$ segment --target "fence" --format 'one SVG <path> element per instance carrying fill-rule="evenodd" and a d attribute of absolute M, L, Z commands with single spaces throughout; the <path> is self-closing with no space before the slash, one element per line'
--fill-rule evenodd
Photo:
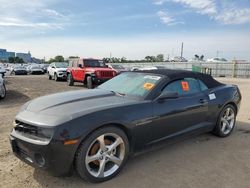
<path fill-rule="evenodd" d="M 163 66 L 169 69 L 178 69 L 189 70 L 191 71 L 193 65 L 211 69 L 211 72 L 212 76 L 217 77 L 233 77 L 246 78 L 250 78 L 250 63 L 238 63 L 234 62 L 226 63 L 216 63 L 196 62 L 148 62 L 144 63 L 124 63 L 120 64 L 128 68 L 137 67 L 161 66 Z"/>

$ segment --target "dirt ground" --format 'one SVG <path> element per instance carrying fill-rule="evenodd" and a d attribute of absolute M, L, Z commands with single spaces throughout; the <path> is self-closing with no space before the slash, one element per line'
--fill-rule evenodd
<path fill-rule="evenodd" d="M 11 187 L 25 188 L 30 187 L 49 187 L 53 188 L 60 187 L 98 187 L 107 188 L 118 187 L 122 188 L 147 187 L 158 187 L 199 188 L 204 187 L 215 188 L 250 188 L 250 182 L 250 102 L 250 79 L 232 79 L 224 78 L 219 80 L 223 82 L 236 84 L 240 87 L 243 97 L 241 108 L 237 120 L 237 127 L 234 132 L 230 137 L 222 139 L 216 137 L 210 134 L 206 134 L 180 142 L 170 146 L 135 157 L 129 160 L 123 171 L 117 177 L 110 181 L 99 184 L 93 184 L 87 183 L 82 180 L 75 174 L 70 177 L 56 177 L 50 176 L 47 172 L 35 169 L 25 164 L 13 156 L 9 143 L 8 136 L 12 128 L 12 123 L 15 116 L 22 104 L 29 100 L 43 95 L 70 90 L 83 89 L 81 84 L 70 88 L 65 82 L 61 82 L 49 81 L 46 76 L 13 76 L 11 77 L 6 77 L 7 96 L 4 100 L 0 101 L 0 187 L 8 188 Z"/>

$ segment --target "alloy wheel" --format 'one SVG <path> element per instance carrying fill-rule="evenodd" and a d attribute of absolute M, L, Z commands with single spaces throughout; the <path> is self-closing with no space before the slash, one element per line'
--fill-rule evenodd
<path fill-rule="evenodd" d="M 85 159 L 85 164 L 89 173 L 93 176 L 97 178 L 104 178 L 109 176 L 113 174 L 118 170 L 122 163 L 124 159 L 125 155 L 125 147 L 124 142 L 121 137 L 114 133 L 107 133 L 100 136 L 93 141 L 90 145 L 87 151 L 87 153 Z"/>
<path fill-rule="evenodd" d="M 234 110 L 230 107 L 229 107 L 225 109 L 221 118 L 220 122 L 221 132 L 225 135 L 229 134 L 232 130 L 234 128 L 235 122 L 235 114 Z"/>

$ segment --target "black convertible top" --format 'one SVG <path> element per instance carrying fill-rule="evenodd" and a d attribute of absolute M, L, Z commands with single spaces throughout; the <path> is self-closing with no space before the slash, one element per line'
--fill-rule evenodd
<path fill-rule="evenodd" d="M 138 71 L 136 72 L 141 72 L 157 74 L 163 75 L 169 78 L 170 81 L 178 79 L 187 77 L 190 78 L 194 78 L 199 79 L 205 83 L 208 88 L 212 88 L 217 87 L 223 85 L 223 84 L 217 81 L 211 76 L 210 75 L 196 72 L 189 71 L 183 70 L 165 69 L 158 69 L 156 70 L 150 70 Z"/>

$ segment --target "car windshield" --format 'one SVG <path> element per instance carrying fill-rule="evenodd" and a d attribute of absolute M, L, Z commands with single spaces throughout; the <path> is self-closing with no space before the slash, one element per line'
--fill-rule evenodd
<path fill-rule="evenodd" d="M 115 69 L 125 69 L 123 66 L 119 65 L 113 65 L 111 66 Z"/>
<path fill-rule="evenodd" d="M 40 69 L 40 67 L 38 66 L 31 66 L 31 69 Z"/>
<path fill-rule="evenodd" d="M 105 67 L 105 63 L 101 60 L 87 59 L 89 60 L 84 60 L 84 66 L 87 67 Z"/>
<path fill-rule="evenodd" d="M 161 76 L 144 73 L 141 73 L 129 72 L 120 75 L 106 82 L 98 87 L 99 88 L 111 91 L 117 93 L 121 95 L 125 95 L 139 97 L 144 97 L 156 86 L 162 77 Z"/>
<path fill-rule="evenodd" d="M 67 68 L 68 67 L 68 63 L 55 63 L 55 66 L 58 68 Z"/>

